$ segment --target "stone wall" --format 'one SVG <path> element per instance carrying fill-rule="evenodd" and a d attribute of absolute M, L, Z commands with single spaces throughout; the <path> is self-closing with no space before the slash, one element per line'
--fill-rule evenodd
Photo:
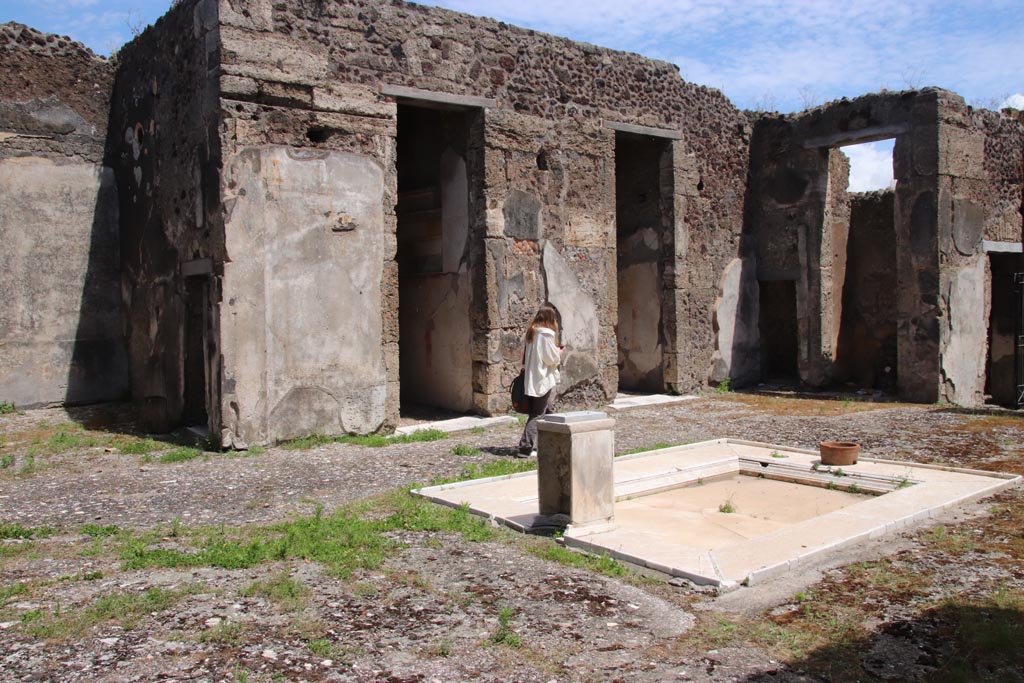
<path fill-rule="evenodd" d="M 975 110 L 973 114 L 974 125 L 984 132 L 984 164 L 988 194 L 985 203 L 987 208 L 983 233 L 986 240 L 1021 243 L 1022 237 L 1022 225 L 1024 206 L 1024 127 L 1024 115 L 1017 111 L 1017 116 L 984 110 Z"/>
<path fill-rule="evenodd" d="M 897 183 L 894 204 L 898 379 L 901 397 L 922 401 L 944 400 L 961 405 L 978 405 L 984 400 L 985 354 L 990 293 L 983 239 L 1020 242 L 1021 150 L 1020 126 L 1009 117 L 974 111 L 956 94 L 936 89 L 898 93 L 884 93 L 839 101 L 790 117 L 765 118 L 758 122 L 752 152 L 748 221 L 757 253 L 760 280 L 796 279 L 800 377 L 806 383 L 819 386 L 830 378 L 830 339 L 841 332 L 835 327 L 843 315 L 834 294 L 841 289 L 839 261 L 814 263 L 819 233 L 835 243 L 820 252 L 839 259 L 843 250 L 838 232 L 819 229 L 821 218 L 836 225 L 825 177 L 834 176 L 824 151 L 848 144 L 895 137 L 894 172 Z"/>
<path fill-rule="evenodd" d="M 221 423 L 218 402 L 220 377 L 219 336 L 220 277 L 225 254 L 223 212 L 231 213 L 227 204 L 222 212 L 220 146 L 217 109 L 216 71 L 218 67 L 217 10 L 215 0 L 181 2 L 131 43 L 121 49 L 110 114 L 108 157 L 115 171 L 120 202 L 122 282 L 133 397 L 143 404 L 146 421 L 151 430 L 163 430 L 182 423 L 187 412 L 215 427 Z M 225 378 L 224 393 L 229 395 L 230 378 Z"/>
<path fill-rule="evenodd" d="M 128 386 L 119 302 L 120 281 L 117 224 L 117 194 L 111 169 L 102 162 L 113 70 L 111 64 L 68 38 L 43 34 L 13 22 L 0 26 L 0 245 L 0 267 L 5 283 L 5 295 L 0 302 L 0 400 L 23 406 L 57 403 L 85 403 L 123 398 Z"/>
<path fill-rule="evenodd" d="M 658 172 L 672 181 L 661 199 L 666 204 L 668 256 L 660 270 L 665 336 L 665 388 L 690 391 L 707 383 L 715 344 L 712 317 L 721 271 L 735 255 L 740 234 L 748 138 L 747 119 L 718 92 L 684 83 L 671 65 L 442 10 L 392 2 L 272 3 L 261 0 L 228 0 L 221 3 L 223 147 L 226 159 L 245 147 L 270 144 L 364 157 L 382 168 L 381 345 L 386 378 L 369 393 L 382 409 L 381 429 L 395 423 L 399 385 L 398 290 L 401 279 L 395 267 L 397 182 L 396 150 L 401 143 L 396 103 L 421 107 L 420 97 L 450 98 L 445 106 L 479 111 L 481 149 L 467 156 L 469 235 L 464 264 L 472 285 L 468 299 L 451 284 L 436 297 L 470 309 L 473 409 L 486 414 L 508 409 L 507 387 L 519 365 L 523 330 L 539 304 L 547 297 L 562 310 L 567 357 L 561 387 L 562 405 L 593 405 L 610 397 L 617 387 L 615 201 L 615 131 L 604 122 L 652 127 L 677 134 Z M 370 363 L 370 344 L 350 359 L 347 350 L 340 352 L 341 362 Z"/>

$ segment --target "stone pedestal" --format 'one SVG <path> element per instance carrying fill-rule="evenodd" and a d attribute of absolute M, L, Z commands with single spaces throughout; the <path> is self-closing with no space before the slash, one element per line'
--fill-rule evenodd
<path fill-rule="evenodd" d="M 614 427 L 615 421 L 602 412 L 586 411 L 550 414 L 538 420 L 538 476 L 539 512 L 543 516 L 567 515 L 573 526 L 611 523 L 614 515 L 614 481 L 613 477 Z"/>

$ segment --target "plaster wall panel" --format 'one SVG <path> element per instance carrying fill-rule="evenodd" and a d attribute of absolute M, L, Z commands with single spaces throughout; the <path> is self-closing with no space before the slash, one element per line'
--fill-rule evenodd
<path fill-rule="evenodd" d="M 756 274 L 756 264 L 753 258 L 741 259 L 737 258 L 726 267 L 720 288 L 721 295 L 717 301 L 714 314 L 717 335 L 711 380 L 717 383 L 729 379 L 732 386 L 740 386 L 754 382 L 759 378 L 759 289 Z"/>
<path fill-rule="evenodd" d="M 40 157 L 0 158 L 0 252 L 0 272 L 4 273 L 5 295 L 0 301 L 0 398 L 22 408 L 52 403 L 85 403 L 122 398 L 127 389 L 127 364 L 121 332 L 119 255 L 117 233 L 117 195 L 112 170 L 84 161 L 57 161 Z"/>
<path fill-rule="evenodd" d="M 382 213 L 383 171 L 372 159 L 341 152 L 297 150 L 275 146 L 244 149 L 227 162 L 227 201 L 233 204 L 226 225 L 228 263 L 224 274 L 224 307 L 221 320 L 224 354 L 224 408 L 239 415 L 233 437 L 244 444 L 280 440 L 307 433 L 372 432 L 385 422 L 386 378 L 382 347 L 381 288 L 384 220 Z"/>
<path fill-rule="evenodd" d="M 987 270 L 987 258 L 983 253 L 974 258 L 971 264 L 947 273 L 948 281 L 943 289 L 943 301 L 947 309 L 944 317 L 949 323 L 942 326 L 942 354 L 941 369 L 944 382 L 944 398 L 953 404 L 970 407 L 983 405 L 984 397 L 989 311 Z"/>

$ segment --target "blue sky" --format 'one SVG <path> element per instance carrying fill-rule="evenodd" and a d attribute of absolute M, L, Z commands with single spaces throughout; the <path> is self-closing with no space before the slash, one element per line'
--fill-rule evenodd
<path fill-rule="evenodd" d="M 898 0 L 886 3 L 849 0 L 434 0 L 422 3 L 456 10 L 672 62 L 678 66 L 684 79 L 721 89 L 738 107 L 792 112 L 842 97 L 850 97 L 883 89 L 897 90 L 934 85 L 958 92 L 971 105 L 997 108 L 1015 94 L 1018 108 L 1024 104 L 1024 0 Z M 0 0 L 0 23 L 15 20 L 43 31 L 68 35 L 105 56 L 167 10 L 171 0 Z"/>

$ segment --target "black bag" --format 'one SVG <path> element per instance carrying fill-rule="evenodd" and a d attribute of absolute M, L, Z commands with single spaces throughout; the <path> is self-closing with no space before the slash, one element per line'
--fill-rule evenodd
<path fill-rule="evenodd" d="M 529 414 L 529 405 L 528 398 L 525 393 L 525 370 L 521 370 L 510 386 L 510 394 L 512 407 L 517 413 Z"/>

